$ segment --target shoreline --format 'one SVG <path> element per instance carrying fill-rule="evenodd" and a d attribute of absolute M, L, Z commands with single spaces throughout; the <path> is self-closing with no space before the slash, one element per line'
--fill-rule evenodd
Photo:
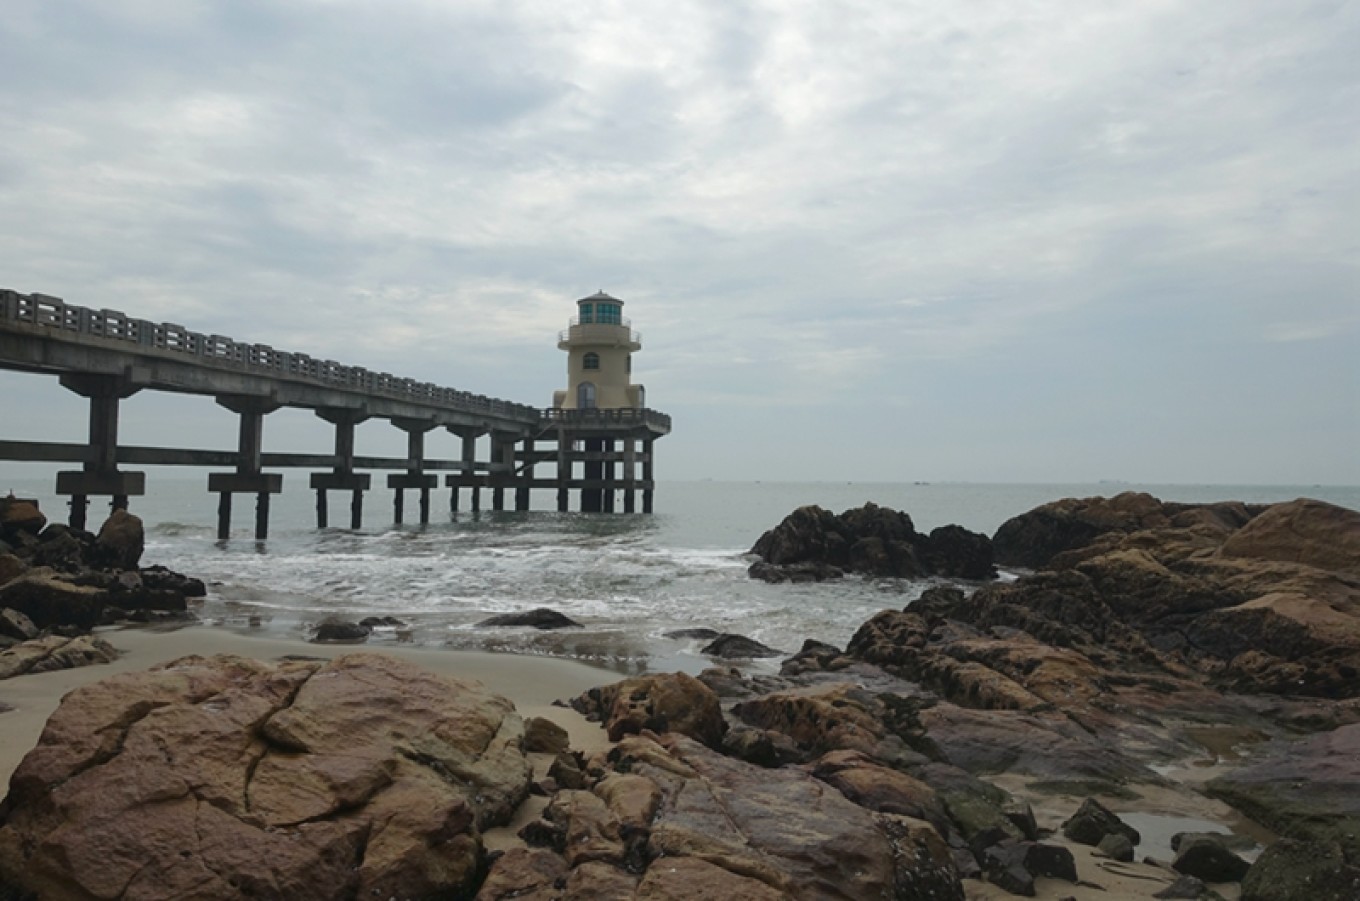
<path fill-rule="evenodd" d="M 404 659 L 441 674 L 479 682 L 490 690 L 511 700 L 524 720 L 539 715 L 567 729 L 572 748 L 588 750 L 608 743 L 603 729 L 569 708 L 553 706 L 553 700 L 568 699 L 593 687 L 619 681 L 617 672 L 574 660 L 448 648 L 371 646 L 366 644 L 320 644 L 274 635 L 258 637 L 219 627 L 195 624 L 168 630 L 161 627 L 104 627 L 94 631 L 121 653 L 113 663 L 18 676 L 0 683 L 0 700 L 13 709 L 0 713 L 0 785 L 7 790 L 10 777 L 24 756 L 35 746 L 46 722 L 67 692 L 121 673 L 143 670 L 184 656 L 228 654 L 270 660 L 289 655 L 330 658 L 352 653 L 376 653 Z"/>

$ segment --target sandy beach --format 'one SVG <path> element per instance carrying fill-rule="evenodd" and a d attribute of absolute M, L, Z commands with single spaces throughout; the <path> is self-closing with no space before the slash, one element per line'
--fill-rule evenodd
<path fill-rule="evenodd" d="M 382 653 L 401 658 L 448 676 L 479 681 L 491 690 L 512 700 L 523 717 L 544 716 L 568 730 L 573 748 L 589 751 L 606 741 L 602 728 L 570 709 L 551 705 L 554 700 L 570 698 L 592 687 L 618 681 L 619 674 L 570 660 L 414 647 L 373 649 L 363 645 L 317 644 L 277 637 L 253 636 L 218 628 L 192 626 L 171 631 L 141 628 L 102 629 L 97 632 L 123 654 L 115 663 L 18 677 L 0 683 L 0 703 L 15 709 L 0 714 L 0 785 L 8 785 L 11 774 L 28 751 L 35 746 L 46 721 L 67 692 L 118 673 L 136 671 L 185 656 L 227 654 L 270 660 L 289 655 L 329 658 L 358 651 Z"/>

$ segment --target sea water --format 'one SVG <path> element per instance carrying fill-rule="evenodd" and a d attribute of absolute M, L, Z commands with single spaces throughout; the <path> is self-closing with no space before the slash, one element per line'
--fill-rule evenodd
<path fill-rule="evenodd" d="M 1308 496 L 1360 510 L 1360 488 L 1315 486 L 1065 485 L 663 482 L 657 488 L 655 514 L 586 514 L 537 509 L 524 512 L 467 512 L 450 512 L 447 489 L 434 492 L 430 525 L 393 525 L 390 491 L 368 492 L 362 529 L 315 529 L 314 494 L 300 486 L 273 499 L 269 540 L 253 540 L 253 498 L 238 495 L 231 540 L 216 540 L 216 497 L 206 492 L 206 479 L 178 472 L 148 475 L 148 496 L 133 499 L 132 510 L 143 518 L 147 532 L 144 565 L 158 563 L 205 580 L 209 594 L 194 610 L 209 625 L 304 638 L 326 617 L 394 616 L 403 626 L 376 630 L 369 644 L 397 642 L 577 658 L 627 673 L 662 668 L 695 672 L 712 663 L 698 652 L 703 641 L 666 638 L 668 632 L 699 627 L 744 635 L 791 654 L 809 637 L 843 646 L 859 625 L 879 610 L 906 606 L 931 584 L 927 581 L 850 578 L 823 583 L 770 585 L 747 577 L 752 543 L 798 506 L 815 503 L 837 513 L 870 501 L 907 512 L 922 533 L 949 522 L 991 535 L 1004 520 L 1054 499 L 1144 490 L 1164 500 L 1273 502 Z M 548 606 L 581 623 L 583 628 L 549 632 L 476 626 L 490 615 Z M 51 479 L 0 473 L 0 490 L 37 498 L 51 520 L 65 519 L 62 500 L 53 496 Z M 348 495 L 331 495 L 332 522 L 349 519 Z M 96 527 L 104 512 L 100 500 L 91 505 L 90 520 Z M 552 493 L 539 492 L 535 503 L 552 503 Z M 407 519 L 417 505 L 408 491 Z"/>

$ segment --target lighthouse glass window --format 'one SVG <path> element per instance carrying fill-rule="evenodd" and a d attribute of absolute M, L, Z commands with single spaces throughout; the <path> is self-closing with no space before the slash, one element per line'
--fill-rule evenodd
<path fill-rule="evenodd" d="M 579 316 L 581 324 L 590 324 L 594 321 L 593 314 L 593 305 L 588 303 L 580 304 L 580 314 Z"/>
<path fill-rule="evenodd" d="M 597 322 L 604 324 L 621 324 L 621 309 L 618 305 L 601 303 L 596 305 L 596 310 Z"/>

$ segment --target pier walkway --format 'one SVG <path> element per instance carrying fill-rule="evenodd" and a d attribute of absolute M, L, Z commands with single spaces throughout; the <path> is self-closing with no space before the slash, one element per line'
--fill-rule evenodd
<path fill-rule="evenodd" d="M 430 521 L 430 494 L 445 471 L 451 511 L 458 511 L 460 489 L 470 490 L 472 510 L 480 510 L 481 488 L 492 491 L 492 509 L 505 509 L 505 490 L 513 490 L 515 509 L 528 510 L 532 488 L 556 490 L 558 510 L 569 510 L 569 493 L 579 491 L 582 509 L 613 512 L 616 493 L 623 493 L 623 511 L 634 512 L 634 493 L 641 493 L 643 512 L 652 511 L 654 440 L 670 432 L 670 417 L 649 409 L 571 410 L 543 409 L 224 337 L 65 303 L 59 298 L 0 289 L 0 368 L 57 376 L 62 386 L 90 400 L 88 444 L 23 441 L 5 437 L 5 403 L 0 399 L 0 460 L 80 464 L 81 469 L 58 472 L 55 493 L 71 498 L 70 524 L 84 529 L 90 496 L 109 496 L 115 508 L 146 492 L 145 473 L 119 468 L 123 464 L 231 468 L 208 476 L 208 491 L 218 494 L 218 535 L 229 536 L 233 494 L 256 495 L 255 537 L 267 537 L 270 496 L 283 490 L 281 468 L 313 469 L 308 486 L 316 491 L 318 526 L 328 525 L 328 491 L 351 494 L 351 528 L 360 527 L 364 493 L 372 485 L 369 470 L 391 470 L 386 486 L 394 491 L 394 520 L 404 521 L 404 491 L 418 492 L 420 523 Z M 119 401 L 146 389 L 208 396 L 239 417 L 239 442 L 235 450 L 124 446 L 118 440 Z M 334 427 L 334 446 L 330 453 L 290 454 L 264 452 L 264 417 L 282 407 L 307 408 Z M 370 419 L 384 419 L 407 434 L 406 458 L 365 457 L 354 454 L 355 426 Z M 463 439 L 459 459 L 430 459 L 425 456 L 425 434 L 440 427 Z"/>

